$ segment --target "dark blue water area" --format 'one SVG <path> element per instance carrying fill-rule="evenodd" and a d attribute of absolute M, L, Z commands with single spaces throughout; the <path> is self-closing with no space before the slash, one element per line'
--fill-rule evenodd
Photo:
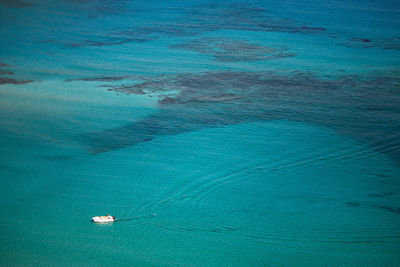
<path fill-rule="evenodd" d="M 394 266 L 399 265 L 400 233 L 400 68 L 400 10 L 395 1 L 337 1 L 321 2 L 299 1 L 167 1 L 47 1 L 8 0 L 0 2 L 0 182 L 2 219 L 0 223 L 0 264 L 6 266 L 74 266 L 78 265 L 161 266 Z M 90 222 L 91 217 L 108 213 L 120 218 L 114 224 L 97 225 Z"/>

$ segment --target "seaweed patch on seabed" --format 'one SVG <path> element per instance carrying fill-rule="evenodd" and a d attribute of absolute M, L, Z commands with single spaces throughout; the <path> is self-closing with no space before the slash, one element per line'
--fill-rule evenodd
<path fill-rule="evenodd" d="M 136 43 L 140 43 L 149 41 L 153 40 L 153 38 L 145 37 L 141 37 L 137 36 L 139 37 L 126 37 L 128 38 L 120 37 L 115 37 L 103 38 L 95 40 L 86 40 L 79 42 L 67 42 L 63 43 L 64 47 L 69 48 L 75 48 L 89 46 L 109 46 L 120 45 L 133 42 Z M 54 43 L 56 43 L 55 40 Z"/>
<path fill-rule="evenodd" d="M 241 40 L 226 38 L 199 38 L 191 41 L 187 43 L 170 46 L 171 48 L 178 49 L 190 50 L 201 54 L 213 56 L 214 60 L 222 62 L 237 62 L 244 61 L 251 62 L 249 61 L 268 60 L 292 57 L 296 55 L 294 54 L 288 53 L 285 48 L 275 48 L 252 44 Z"/>
<path fill-rule="evenodd" d="M 0 69 L 0 75 L 11 75 L 15 74 L 13 72 L 8 70 Z M 0 62 L 0 68 L 7 68 L 11 66 L 3 62 Z"/>
<path fill-rule="evenodd" d="M 388 192 L 386 193 L 370 193 L 366 195 L 369 197 L 377 198 L 381 198 L 390 197 L 396 195 L 395 192 Z"/>
<path fill-rule="evenodd" d="M 103 0 L 68 0 L 69 3 L 75 5 L 75 8 L 82 10 L 84 10 L 88 18 L 92 18 L 103 17 L 107 15 L 120 14 L 129 12 L 129 1 L 123 0 L 115 0 L 111 1 Z"/>
<path fill-rule="evenodd" d="M 399 214 L 400 214 L 400 207 L 396 208 L 387 206 L 378 206 L 378 208 L 385 210 L 392 213 Z"/>
<path fill-rule="evenodd" d="M 232 4 L 228 5 L 220 4 L 208 4 L 195 7 L 189 10 L 188 14 L 181 23 L 174 25 L 180 28 L 184 28 L 193 33 L 200 33 L 218 30 L 260 31 L 264 31 L 268 32 L 275 31 L 282 32 L 307 34 L 324 32 L 327 29 L 320 27 L 312 27 L 304 25 L 300 25 L 296 22 L 275 17 L 266 10 L 265 9 L 244 4 Z"/>
<path fill-rule="evenodd" d="M 0 85 L 9 84 L 13 84 L 17 85 L 21 84 L 25 84 L 33 82 L 33 80 L 18 80 L 10 78 L 0 78 Z"/>
<path fill-rule="evenodd" d="M 0 62 L 0 68 L 9 67 L 11 66 L 3 62 Z"/>
<path fill-rule="evenodd" d="M 1 70 L 0 68 L 0 75 L 12 75 L 15 74 L 11 71 L 5 70 Z"/>
<path fill-rule="evenodd" d="M 21 8 L 33 6 L 33 4 L 27 1 L 21 0 L 1 0 L 0 3 L 0 4 L 4 5 L 8 7 L 17 8 Z"/>
<path fill-rule="evenodd" d="M 101 82 L 105 82 L 118 81 L 127 79 L 133 76 L 103 76 L 105 77 L 100 77 L 86 78 L 74 79 L 70 79 L 66 80 L 67 82 L 78 81 L 84 81 Z"/>
<path fill-rule="evenodd" d="M 146 26 L 140 25 L 135 25 L 117 30 L 114 29 L 104 36 L 96 38 L 81 41 L 67 42 L 61 42 L 66 47 L 100 46 L 109 45 L 120 45 L 133 42 L 138 43 L 150 41 L 154 40 L 163 36 L 177 37 L 190 36 L 198 36 L 209 32 L 221 30 L 247 31 L 260 32 L 283 32 L 297 34 L 319 34 L 323 33 L 327 30 L 322 27 L 311 27 L 294 21 L 281 18 L 274 16 L 264 9 L 244 4 L 209 4 L 188 8 L 176 22 L 164 21 L 166 22 L 157 22 Z M 278 50 L 275 54 L 277 56 Z"/>
<path fill-rule="evenodd" d="M 391 38 L 370 38 L 372 39 L 366 38 L 351 38 L 344 43 L 345 46 L 353 48 L 379 48 L 387 50 L 395 50 L 400 51 L 400 37 L 393 37 Z"/>
<path fill-rule="evenodd" d="M 346 202 L 346 204 L 347 207 L 356 208 L 361 206 L 364 207 L 374 208 L 378 208 L 380 209 L 391 213 L 400 214 L 400 207 L 393 207 L 380 205 L 380 206 L 375 205 L 363 204 L 359 202 L 354 201 L 350 201 Z"/>
<path fill-rule="evenodd" d="M 33 82 L 33 80 L 18 80 L 11 78 L 4 77 L 0 77 L 0 85 L 9 84 L 14 84 L 16 85 L 21 84 L 25 84 Z M 8 70 L 0 69 L 0 75 L 12 75 L 15 73 L 13 72 Z M 11 66 L 3 62 L 0 62 L 0 68 L 6 68 L 11 67 Z"/>
<path fill-rule="evenodd" d="M 400 85 L 400 78 L 396 76 L 367 77 L 338 75 L 333 77 L 320 77 L 311 73 L 297 72 L 285 73 L 263 72 L 245 72 L 222 71 L 197 74 L 186 74 L 151 77 L 142 77 L 140 81 L 125 82 L 121 84 L 106 83 L 100 84 L 110 90 L 127 94 L 144 94 L 158 97 L 160 111 L 134 123 L 118 128 L 110 129 L 85 135 L 83 141 L 91 152 L 99 153 L 136 144 L 160 135 L 170 135 L 212 127 L 219 127 L 247 122 L 273 120 L 280 119 L 318 124 L 332 128 L 340 133 L 369 142 L 374 149 L 392 156 L 400 165 L 400 96 L 398 92 Z"/>
<path fill-rule="evenodd" d="M 128 35 L 150 35 L 154 34 L 158 35 L 175 36 L 194 36 L 214 31 L 221 30 L 251 31 L 264 32 L 281 32 L 307 34 L 317 34 L 327 31 L 322 27 L 313 27 L 300 24 L 294 21 L 276 17 L 264 9 L 245 4 L 207 4 L 188 8 L 186 13 L 179 19 L 179 23 L 174 22 L 158 23 L 143 27 L 144 26 L 134 27 L 122 32 Z"/>
<path fill-rule="evenodd" d="M 347 203 L 346 201 L 346 206 L 351 207 L 356 207 L 360 206 L 360 203 L 355 201 L 348 201 Z"/>

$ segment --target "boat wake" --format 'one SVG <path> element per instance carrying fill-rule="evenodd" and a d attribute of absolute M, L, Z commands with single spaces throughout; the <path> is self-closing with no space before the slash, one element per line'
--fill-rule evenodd
<path fill-rule="evenodd" d="M 115 222 L 128 221 L 140 219 L 149 218 L 155 217 L 158 215 L 156 214 L 150 214 L 148 215 L 139 216 L 133 217 L 121 218 L 117 218 L 116 217 Z"/>

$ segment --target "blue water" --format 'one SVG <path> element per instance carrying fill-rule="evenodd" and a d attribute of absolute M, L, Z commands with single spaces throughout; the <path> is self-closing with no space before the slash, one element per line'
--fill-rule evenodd
<path fill-rule="evenodd" d="M 400 9 L 395 1 L 330 1 L 326 2 L 298 1 L 167 1 L 54 1 L 0 0 L 0 205 L 2 214 L 0 222 L 0 266 L 102 266 L 112 264 L 120 266 L 398 266 L 400 262 L 400 50 Z M 90 222 L 91 217 L 108 213 L 122 220 L 106 225 L 97 225 Z"/>

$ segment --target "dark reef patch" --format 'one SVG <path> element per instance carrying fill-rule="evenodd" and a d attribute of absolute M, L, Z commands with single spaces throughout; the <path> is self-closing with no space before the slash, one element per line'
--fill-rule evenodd
<path fill-rule="evenodd" d="M 57 161 L 61 161 L 73 159 L 74 157 L 70 155 L 49 155 L 47 156 L 41 157 L 46 160 Z"/>
<path fill-rule="evenodd" d="M 360 203 L 358 202 L 352 201 L 348 201 L 347 203 L 346 201 L 346 206 L 351 207 L 356 207 L 360 206 Z"/>
<path fill-rule="evenodd" d="M 123 0 L 115 0 L 111 1 L 103 0 L 68 0 L 69 3 L 73 5 L 76 9 L 83 10 L 88 18 L 96 18 L 103 17 L 109 15 L 128 13 L 130 10 L 129 5 L 129 1 Z"/>
<path fill-rule="evenodd" d="M 120 45 L 132 42 L 140 43 L 152 40 L 152 38 L 145 37 L 141 38 L 142 37 L 131 38 L 112 37 L 108 38 L 103 38 L 96 40 L 85 40 L 81 42 L 68 42 L 64 43 L 64 47 L 75 48 L 89 46 L 109 46 Z"/>
<path fill-rule="evenodd" d="M 15 73 L 13 72 L 8 70 L 0 69 L 0 75 L 12 75 Z M 6 68 L 11 67 L 11 66 L 3 62 L 0 62 L 0 68 Z"/>
<path fill-rule="evenodd" d="M 198 31 L 207 32 L 217 30 L 228 30 L 251 31 L 265 31 L 269 32 L 274 31 L 293 33 L 301 33 L 306 34 L 323 32 L 327 29 L 320 27 L 312 27 L 305 25 L 299 25 L 298 23 L 284 19 L 275 17 L 266 10 L 255 6 L 243 4 L 232 4 L 228 5 L 224 4 L 208 4 L 206 5 L 201 5 L 190 10 L 185 22 L 182 24 L 187 28 L 194 32 Z"/>
<path fill-rule="evenodd" d="M 25 84 L 33 82 L 33 80 L 18 80 L 10 78 L 1 78 L 0 76 L 0 85 L 9 84 L 14 84 L 16 85 L 21 84 Z"/>
<path fill-rule="evenodd" d="M 113 45 L 120 45 L 128 43 L 140 43 L 154 40 L 164 36 L 172 37 L 197 36 L 205 34 L 210 32 L 223 30 L 265 32 L 283 32 L 297 34 L 319 34 L 323 33 L 327 30 L 322 27 L 312 27 L 295 21 L 277 17 L 264 9 L 245 4 L 208 4 L 206 5 L 199 5 L 181 10 L 176 11 L 180 18 L 173 22 L 169 20 L 152 23 L 148 25 L 134 25 L 122 27 L 118 29 L 104 29 L 102 36 L 87 38 L 81 41 L 65 42 L 60 42 L 66 47 L 102 46 Z M 111 7 L 107 4 L 103 4 L 101 0 L 100 3 L 93 6 L 104 6 L 98 14 L 102 12 L 106 15 L 110 13 Z M 279 54 L 285 57 L 285 51 L 276 51 L 275 56 L 279 57 Z M 229 58 L 220 57 L 219 60 L 226 60 L 232 62 Z M 132 10 L 127 8 L 131 13 L 140 12 L 140 10 Z M 124 5 L 124 1 L 118 1 L 122 6 Z M 248 45 L 246 49 L 251 49 Z"/>
<path fill-rule="evenodd" d="M 110 82 L 123 80 L 127 79 L 132 76 L 107 76 L 103 77 L 98 77 L 88 78 L 74 79 L 70 79 L 66 80 L 67 82 L 78 81 L 86 81 L 103 82 Z"/>
<path fill-rule="evenodd" d="M 392 213 L 400 214 L 400 208 L 396 208 L 387 206 L 378 206 L 378 208 L 379 208 Z"/>
<path fill-rule="evenodd" d="M 33 80 L 19 80 L 11 78 L 4 77 L 0 77 L 0 85 L 7 84 L 17 84 L 15 85 L 21 84 L 25 84 L 33 82 Z M 12 75 L 15 73 L 13 72 L 8 70 L 0 69 L 0 75 Z M 0 68 L 6 68 L 11 67 L 11 66 L 3 62 L 0 62 Z"/>
<path fill-rule="evenodd" d="M 33 4 L 27 1 L 21 0 L 0 0 L 0 4 L 4 5 L 8 7 L 15 8 L 21 8 L 33 6 Z"/>
<path fill-rule="evenodd" d="M 159 23 L 148 26 L 144 26 L 137 27 L 125 32 L 126 34 L 131 33 L 135 35 L 139 34 L 143 34 L 147 35 L 152 34 L 172 36 L 194 36 L 214 31 L 223 30 L 248 31 L 265 32 L 281 32 L 307 34 L 314 34 L 327 31 L 322 27 L 313 27 L 305 25 L 301 25 L 300 23 L 275 16 L 263 8 L 259 8 L 248 4 L 209 4 L 205 5 L 200 5 L 187 9 L 186 14 L 182 15 L 178 23 L 174 22 Z"/>
<path fill-rule="evenodd" d="M 12 75 L 15 74 L 11 71 L 5 70 L 1 70 L 0 68 L 0 75 Z"/>
<path fill-rule="evenodd" d="M 290 120 L 322 125 L 333 129 L 339 133 L 368 142 L 377 151 L 389 155 L 400 164 L 400 96 L 398 92 L 400 85 L 400 76 L 377 76 L 371 77 L 340 75 L 329 77 L 323 77 L 307 72 L 289 72 L 285 73 L 265 72 L 214 71 L 216 72 L 194 73 L 140 77 L 132 77 L 121 84 L 105 83 L 101 85 L 109 90 L 127 94 L 139 94 L 157 97 L 160 111 L 137 122 L 118 128 L 93 133 L 85 137 L 83 141 L 92 152 L 102 152 L 135 144 L 158 135 L 165 135 L 246 122 L 274 120 Z"/>
<path fill-rule="evenodd" d="M 366 195 L 369 197 L 380 198 L 389 197 L 395 195 L 395 193 L 393 192 L 388 192 L 386 193 L 371 193 Z"/>
<path fill-rule="evenodd" d="M 374 208 L 378 208 L 380 209 L 391 213 L 400 214 L 400 208 L 393 207 L 384 205 L 378 205 L 362 204 L 360 202 L 352 201 L 348 201 L 347 203 L 346 201 L 346 206 L 349 207 L 354 207 L 354 208 L 362 206 L 365 207 Z"/>
<path fill-rule="evenodd" d="M 252 44 L 245 42 L 245 41 L 228 38 L 200 38 L 187 43 L 171 46 L 171 48 L 188 50 L 197 52 L 201 54 L 213 56 L 214 60 L 222 62 L 256 61 L 261 60 L 268 60 L 292 57 L 296 55 L 287 52 L 285 48 L 275 48 Z"/>
<path fill-rule="evenodd" d="M 377 174 L 378 177 L 385 178 L 389 177 L 389 175 L 385 174 Z"/>
<path fill-rule="evenodd" d="M 351 38 L 345 43 L 343 44 L 345 45 L 352 48 L 378 48 L 388 50 L 399 50 L 400 52 L 400 37 L 394 37 L 390 38 L 370 38 L 372 39 L 366 38 Z"/>
<path fill-rule="evenodd" d="M 9 67 L 11 66 L 3 62 L 0 62 L 0 68 Z"/>

